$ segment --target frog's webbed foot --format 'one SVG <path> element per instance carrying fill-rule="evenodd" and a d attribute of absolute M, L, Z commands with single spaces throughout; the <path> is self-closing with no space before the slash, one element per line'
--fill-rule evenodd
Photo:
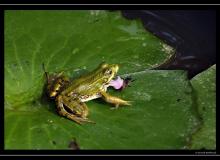
<path fill-rule="evenodd" d="M 70 107 L 66 108 L 65 105 L 66 104 L 67 104 L 65 99 L 62 98 L 62 96 L 58 96 L 56 99 L 57 104 L 57 108 L 58 112 L 60 115 L 65 117 L 78 123 L 78 124 L 82 124 L 83 122 L 96 123 L 87 119 L 89 118 L 85 117 L 88 115 L 88 109 L 86 105 L 86 104 L 83 103 L 76 100 L 72 101 L 76 103 L 72 103 L 72 102 L 67 105 Z M 85 111 L 82 115 L 78 116 L 74 110 L 70 108 L 73 108 L 73 105 L 81 105 L 78 107 L 84 107 L 82 108 L 86 110 Z"/>
<path fill-rule="evenodd" d="M 108 94 L 105 92 L 101 92 L 102 97 L 106 102 L 111 103 L 115 105 L 114 109 L 116 109 L 120 106 L 118 105 L 125 105 L 130 106 L 131 105 L 131 101 L 126 101 L 117 97 L 112 96 Z"/>

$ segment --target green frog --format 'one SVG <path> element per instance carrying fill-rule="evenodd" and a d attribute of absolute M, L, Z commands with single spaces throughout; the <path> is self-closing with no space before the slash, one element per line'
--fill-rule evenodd
<path fill-rule="evenodd" d="M 84 122 L 88 122 L 95 123 L 87 118 L 89 111 L 87 106 L 85 102 L 98 98 L 102 98 L 103 100 L 107 102 L 115 105 L 115 108 L 117 108 L 121 105 L 131 105 L 131 101 L 126 101 L 120 98 L 110 95 L 106 93 L 107 89 L 110 85 L 110 81 L 115 77 L 119 69 L 119 65 L 113 64 L 101 63 L 95 70 L 87 74 L 83 75 L 76 79 L 72 81 L 67 77 L 63 75 L 63 72 L 56 75 L 52 75 L 48 76 L 47 72 L 45 72 L 47 79 L 47 91 L 50 98 L 55 99 L 57 107 L 57 110 L 60 115 L 65 117 L 76 122 L 76 123 L 81 124 Z"/>

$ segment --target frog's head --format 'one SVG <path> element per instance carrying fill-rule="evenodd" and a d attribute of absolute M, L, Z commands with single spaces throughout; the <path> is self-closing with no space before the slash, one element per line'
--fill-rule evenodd
<path fill-rule="evenodd" d="M 117 64 L 112 64 L 102 63 L 101 65 L 100 63 L 99 70 L 101 71 L 100 74 L 105 83 L 109 83 L 116 75 L 118 71 L 119 67 Z"/>

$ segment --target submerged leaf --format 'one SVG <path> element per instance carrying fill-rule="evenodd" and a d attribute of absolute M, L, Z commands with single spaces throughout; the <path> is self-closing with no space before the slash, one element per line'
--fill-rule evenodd
<path fill-rule="evenodd" d="M 216 149 L 216 65 L 213 65 L 213 66 L 194 77 L 191 81 L 195 93 L 197 97 L 198 110 L 203 122 L 201 127 L 193 136 L 191 144 L 191 148 L 194 149 Z"/>

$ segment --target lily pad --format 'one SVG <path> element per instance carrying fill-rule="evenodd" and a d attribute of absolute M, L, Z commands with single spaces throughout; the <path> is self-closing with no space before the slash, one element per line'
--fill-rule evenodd
<path fill-rule="evenodd" d="M 192 140 L 191 148 L 194 149 L 216 149 L 216 65 L 213 65 L 213 66 L 198 75 L 191 80 L 192 85 L 194 89 L 196 95 L 198 107 L 198 110 L 203 122 L 201 128 L 193 135 Z"/>
<path fill-rule="evenodd" d="M 142 70 L 161 63 L 174 53 L 166 50 L 164 43 L 151 34 L 145 31 L 140 21 L 130 21 L 123 18 L 118 12 L 94 11 L 6 11 L 5 16 L 5 67 L 6 73 L 5 77 L 6 83 L 6 92 L 7 102 L 14 104 L 24 103 L 32 100 L 41 94 L 43 73 L 42 70 L 43 61 L 47 70 L 53 72 L 72 68 L 76 72 L 85 69 L 95 68 L 100 62 L 105 61 L 109 63 L 118 63 L 121 67 L 121 73 L 127 73 Z"/>
<path fill-rule="evenodd" d="M 149 69 L 167 60 L 175 51 L 153 35 L 145 30 L 139 20 L 128 20 L 122 17 L 120 12 L 96 11 L 5 11 L 5 149 L 72 149 L 71 145 L 75 140 L 80 149 L 182 149 L 186 148 L 191 135 L 195 130 L 199 124 L 193 103 L 192 92 L 192 88 L 188 80 L 184 71 L 154 71 Z M 79 125 L 57 114 L 54 101 L 41 100 L 44 93 L 44 86 L 46 82 L 42 68 L 42 63 L 45 63 L 46 69 L 50 72 L 58 72 L 66 69 L 66 74 L 71 77 L 76 77 L 97 67 L 103 61 L 110 63 L 116 63 L 120 65 L 119 75 L 123 77 L 131 76 L 136 80 L 130 85 L 133 85 L 120 92 L 110 89 L 109 93 L 127 100 L 133 101 L 132 106 L 128 107 L 121 107 L 116 110 L 110 110 L 111 105 L 105 103 L 99 100 L 95 100 L 87 102 L 90 113 L 89 118 L 97 123 L 95 124 L 89 124 Z"/>

